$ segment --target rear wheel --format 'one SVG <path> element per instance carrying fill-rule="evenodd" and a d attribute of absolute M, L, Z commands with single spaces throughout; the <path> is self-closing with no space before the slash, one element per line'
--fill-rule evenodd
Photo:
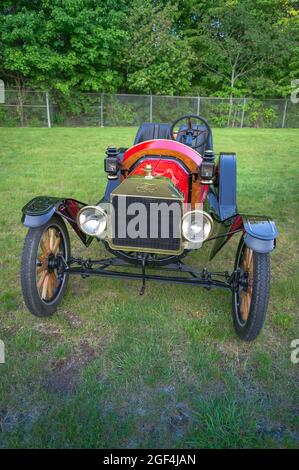
<path fill-rule="evenodd" d="M 54 215 L 47 224 L 40 227 L 29 229 L 25 239 L 23 250 L 21 269 L 21 282 L 24 300 L 27 307 L 32 314 L 41 317 L 52 315 L 56 310 L 58 305 L 61 301 L 67 286 L 68 279 L 68 275 L 64 273 L 61 267 L 63 259 L 67 262 L 70 257 L 70 246 L 69 235 L 64 221 L 59 217 Z"/>
<path fill-rule="evenodd" d="M 268 253 L 257 253 L 247 247 L 242 236 L 238 247 L 235 264 L 235 269 L 240 268 L 240 282 L 237 290 L 233 293 L 232 306 L 233 320 L 235 329 L 240 338 L 247 341 L 252 341 L 258 336 L 263 326 L 265 319 L 268 305 L 270 282 L 270 257 Z"/>

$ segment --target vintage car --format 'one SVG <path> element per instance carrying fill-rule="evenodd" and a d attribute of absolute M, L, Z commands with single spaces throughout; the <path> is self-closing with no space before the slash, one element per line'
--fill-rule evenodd
<path fill-rule="evenodd" d="M 236 198 L 236 154 L 223 152 L 215 159 L 211 129 L 206 119 L 198 115 L 191 114 L 180 117 L 171 124 L 145 123 L 141 125 L 131 149 L 108 147 L 104 161 L 104 168 L 107 175 L 107 184 L 104 197 L 91 206 L 74 199 L 59 197 L 39 196 L 28 202 L 22 210 L 22 223 L 29 228 L 25 241 L 22 258 L 21 275 L 22 290 L 26 305 L 32 314 L 41 317 L 53 314 L 61 300 L 66 289 L 69 275 L 80 275 L 84 278 L 92 275 L 115 278 L 141 280 L 140 294 L 144 293 L 146 281 L 152 280 L 229 290 L 232 296 L 232 315 L 235 329 L 240 338 L 247 341 L 255 339 L 261 330 L 265 319 L 269 295 L 270 269 L 270 252 L 275 248 L 278 231 L 274 223 L 269 217 L 238 213 Z M 206 244 L 211 244 L 210 259 L 237 233 L 241 235 L 232 272 L 210 272 L 205 266 L 195 270 L 184 263 L 186 256 Z M 65 221 L 69 224 L 86 247 L 94 240 L 103 244 L 108 254 L 104 259 L 93 260 L 72 257 L 69 236 Z"/>

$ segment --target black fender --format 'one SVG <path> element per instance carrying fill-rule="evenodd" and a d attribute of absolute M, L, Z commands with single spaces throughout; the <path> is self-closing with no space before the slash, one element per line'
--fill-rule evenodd
<path fill-rule="evenodd" d="M 216 233 L 215 240 L 210 255 L 210 260 L 214 258 L 215 256 L 221 249 L 232 237 L 236 233 L 243 233 L 245 244 L 254 251 L 261 253 L 270 253 L 276 246 L 276 239 L 278 235 L 278 230 L 274 222 L 267 216 L 262 216 L 239 214 L 237 216 L 231 217 L 223 221 L 218 221 L 218 229 Z"/>
<path fill-rule="evenodd" d="M 253 216 L 242 215 L 244 230 L 244 241 L 247 246 L 254 251 L 260 253 L 268 253 L 274 250 L 276 243 L 276 239 L 278 235 L 278 230 L 274 222 L 269 218 L 257 218 Z"/>
<path fill-rule="evenodd" d="M 91 243 L 93 237 L 88 237 L 85 233 L 81 231 L 77 224 L 76 217 L 79 210 L 86 204 L 71 198 L 63 198 L 43 196 L 38 196 L 29 201 L 22 209 L 22 216 L 21 221 L 25 227 L 35 228 L 46 224 L 51 218 L 55 214 L 67 220 L 83 243 L 87 246 Z"/>
<path fill-rule="evenodd" d="M 236 193 L 237 187 L 237 177 L 236 154 L 232 153 L 225 153 L 221 152 L 219 156 L 219 160 L 216 169 L 216 179 L 215 184 L 210 186 L 207 197 L 207 201 L 209 206 L 209 210 L 222 222 L 238 214 Z"/>

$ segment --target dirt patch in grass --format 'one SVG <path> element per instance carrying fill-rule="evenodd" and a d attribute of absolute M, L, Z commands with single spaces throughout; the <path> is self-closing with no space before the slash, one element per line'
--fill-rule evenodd
<path fill-rule="evenodd" d="M 79 316 L 75 314 L 70 312 L 66 312 L 64 315 L 64 317 L 69 325 L 73 328 L 79 328 L 82 324 L 83 323 Z"/>
<path fill-rule="evenodd" d="M 150 448 L 157 445 L 162 448 L 166 448 L 174 442 L 179 441 L 189 432 L 192 412 L 188 403 L 179 399 L 176 387 L 171 385 L 161 385 L 154 387 L 142 386 L 139 391 L 128 395 L 117 403 L 113 402 L 105 403 L 104 410 L 104 419 L 111 416 L 117 417 L 117 421 L 121 427 L 121 421 L 127 422 L 128 419 L 133 419 L 134 423 L 134 432 L 129 438 L 122 443 L 122 447 L 127 448 L 132 448 L 148 446 Z"/>
<path fill-rule="evenodd" d="M 208 315 L 207 312 L 201 311 L 191 311 L 193 312 L 189 312 L 188 316 L 193 319 L 201 319 L 207 316 Z"/>
<path fill-rule="evenodd" d="M 62 330 L 60 326 L 53 324 L 55 323 L 50 323 L 46 322 L 48 323 L 40 323 L 36 325 L 33 326 L 33 330 L 34 330 L 46 336 L 59 336 L 62 334 Z"/>
<path fill-rule="evenodd" d="M 16 325 L 1 325 L 1 335 L 9 337 L 15 335 L 20 329 L 21 328 Z"/>
<path fill-rule="evenodd" d="M 16 427 L 21 426 L 24 428 L 30 428 L 38 418 L 42 410 L 37 406 L 31 406 L 29 411 L 22 411 L 22 412 L 11 409 L 13 408 L 5 407 L 0 410 L 0 432 L 4 433 L 13 431 Z"/>
<path fill-rule="evenodd" d="M 212 380 L 211 380 L 203 386 L 201 388 L 199 397 L 202 401 L 203 400 L 213 399 L 214 397 L 218 397 L 225 394 L 227 389 L 225 383 L 221 380 L 214 379 Z"/>
<path fill-rule="evenodd" d="M 84 279 L 79 278 L 75 276 L 73 276 L 71 280 L 70 287 L 72 294 L 73 295 L 87 293 L 89 292 L 89 288 L 88 283 L 85 282 Z"/>
<path fill-rule="evenodd" d="M 251 344 L 247 343 L 243 343 L 235 341 L 223 341 L 221 342 L 214 342 L 213 345 L 216 350 L 220 352 L 223 358 L 233 359 L 240 363 L 248 357 L 250 352 L 252 348 Z"/>
<path fill-rule="evenodd" d="M 299 432 L 295 430 L 295 431 L 283 424 L 278 422 L 269 422 L 263 421 L 257 425 L 257 432 L 261 439 L 269 439 L 273 440 L 278 448 L 282 448 L 285 447 L 285 441 L 289 441 L 292 447 L 298 448 L 299 442 Z"/>
<path fill-rule="evenodd" d="M 51 363 L 49 370 L 46 372 L 43 384 L 47 392 L 62 395 L 70 395 L 76 393 L 81 381 L 81 372 L 83 367 L 94 359 L 96 355 L 94 348 L 90 346 L 87 341 L 83 341 L 78 348 L 74 350 L 72 354 L 67 358 L 57 360 Z"/>
<path fill-rule="evenodd" d="M 136 411 L 138 412 L 139 416 L 139 422 L 137 434 L 138 438 L 133 441 L 129 441 L 126 447 L 132 448 L 137 445 L 138 446 L 143 445 L 144 442 L 157 442 L 161 443 L 161 447 L 167 447 L 167 443 L 181 439 L 187 432 L 190 420 L 190 412 L 189 405 L 183 401 L 182 403 L 166 404 L 165 409 L 156 415 L 152 414 L 147 414 L 144 409 L 139 407 Z"/>

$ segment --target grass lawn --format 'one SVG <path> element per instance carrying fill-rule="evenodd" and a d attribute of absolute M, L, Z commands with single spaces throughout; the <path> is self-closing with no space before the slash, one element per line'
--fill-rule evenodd
<path fill-rule="evenodd" d="M 213 136 L 217 151 L 235 151 L 238 156 L 238 203 L 240 212 L 270 214 L 276 221 L 280 232 L 276 251 L 271 256 L 271 293 L 267 319 L 262 334 L 254 343 L 242 343 L 234 333 L 231 315 L 231 295 L 226 291 L 198 289 L 186 286 L 148 283 L 144 297 L 139 297 L 140 282 L 71 277 L 67 294 L 57 314 L 47 319 L 34 318 L 25 308 L 20 291 L 20 258 L 26 229 L 20 223 L 21 207 L 35 195 L 59 195 L 95 203 L 103 193 L 106 181 L 103 169 L 103 159 L 107 145 L 130 146 L 136 131 L 132 128 L 88 129 L 2 129 L 0 131 L 1 194 L 0 217 L 0 337 L 5 343 L 6 363 L 0 365 L 0 447 L 102 447 L 106 448 L 165 447 L 175 448 L 194 447 L 299 447 L 298 365 L 290 362 L 291 340 L 299 338 L 298 295 L 298 200 L 299 132 L 295 129 L 216 129 Z M 209 267 L 223 269 L 232 268 L 238 237 L 226 246 Z M 103 257 L 104 251 L 96 242 L 87 250 L 71 233 L 73 255 Z M 190 256 L 188 261 L 199 268 L 205 265 L 210 247 L 206 246 Z"/>

